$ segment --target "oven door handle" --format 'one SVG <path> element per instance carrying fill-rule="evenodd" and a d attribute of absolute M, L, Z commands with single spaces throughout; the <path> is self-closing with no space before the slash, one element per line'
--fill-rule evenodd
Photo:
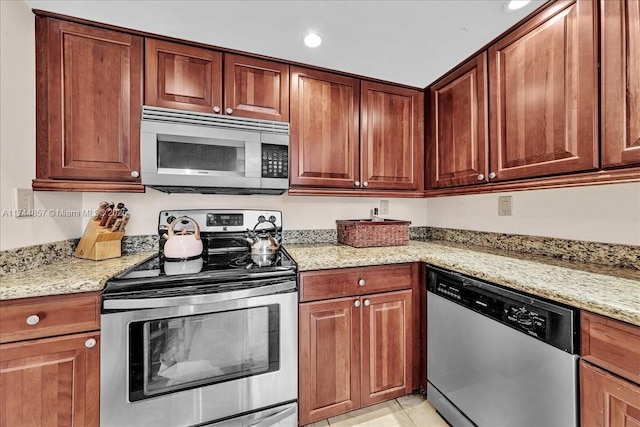
<path fill-rule="evenodd" d="M 258 420 L 254 423 L 248 425 L 247 427 L 267 427 L 272 426 L 284 419 L 290 416 L 295 414 L 296 410 L 296 406 L 294 405 L 287 408 L 272 415 L 266 417 L 260 420 Z"/>
<path fill-rule="evenodd" d="M 127 310 L 148 309 L 217 303 L 226 301 L 256 297 L 269 295 L 282 292 L 292 291 L 297 289 L 297 284 L 295 280 L 285 282 L 233 291 L 205 294 L 172 296 L 168 297 L 128 298 L 121 298 L 105 299 L 103 302 L 103 310 Z"/>

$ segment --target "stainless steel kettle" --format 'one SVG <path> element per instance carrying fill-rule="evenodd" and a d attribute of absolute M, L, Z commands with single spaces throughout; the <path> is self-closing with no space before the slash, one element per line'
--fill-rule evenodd
<path fill-rule="evenodd" d="M 250 244 L 250 253 L 252 262 L 260 267 L 272 265 L 275 261 L 281 245 L 274 235 L 277 234 L 277 229 L 274 223 L 268 222 L 273 228 L 273 234 L 267 229 L 256 231 L 256 227 L 263 222 L 260 222 L 255 225 L 253 230 L 249 232 L 246 239 Z"/>

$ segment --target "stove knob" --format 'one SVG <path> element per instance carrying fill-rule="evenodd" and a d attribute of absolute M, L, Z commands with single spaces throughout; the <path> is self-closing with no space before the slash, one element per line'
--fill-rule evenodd
<path fill-rule="evenodd" d="M 171 224 L 176 218 L 173 216 L 168 216 L 166 220 L 167 224 Z"/>
<path fill-rule="evenodd" d="M 269 222 L 274 223 L 274 225 L 276 221 L 276 217 L 273 215 L 272 214 L 269 218 Z"/>
<path fill-rule="evenodd" d="M 261 215 L 258 218 L 258 222 L 261 223 L 265 222 L 266 218 L 265 220 L 265 216 Z"/>

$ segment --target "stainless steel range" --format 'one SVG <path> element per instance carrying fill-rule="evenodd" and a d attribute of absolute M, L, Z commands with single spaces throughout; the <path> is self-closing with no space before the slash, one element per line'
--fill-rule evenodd
<path fill-rule="evenodd" d="M 191 426 L 198 425 L 233 426 L 297 426 L 297 296 L 296 264 L 281 246 L 282 212 L 258 210 L 163 210 L 159 216 L 160 251 L 158 256 L 107 282 L 102 298 L 101 395 L 101 426 Z M 202 254 L 182 258 L 166 257 L 164 248 L 177 236 L 192 240 L 197 236 L 197 227 L 202 241 Z M 267 251 L 269 256 L 251 255 L 256 246 Z M 172 237 L 165 239 L 171 223 Z M 271 241 L 271 246 L 259 244 L 263 240 Z"/>

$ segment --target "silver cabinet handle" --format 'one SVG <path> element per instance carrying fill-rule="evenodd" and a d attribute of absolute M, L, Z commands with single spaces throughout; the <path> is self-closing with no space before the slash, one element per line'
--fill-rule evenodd
<path fill-rule="evenodd" d="M 135 170 L 131 171 L 131 176 L 134 178 L 138 178 L 139 176 L 139 172 Z"/>
<path fill-rule="evenodd" d="M 360 280 L 359 278 L 358 285 L 361 286 L 365 286 L 365 279 L 361 278 Z"/>
<path fill-rule="evenodd" d="M 26 319 L 26 323 L 31 326 L 37 325 L 39 323 L 40 319 L 38 315 L 31 315 Z"/>
<path fill-rule="evenodd" d="M 229 115 L 233 114 L 233 109 L 229 107 L 225 109 L 225 111 L 227 115 Z"/>
<path fill-rule="evenodd" d="M 492 171 L 489 175 L 489 179 L 493 179 L 496 178 L 496 174 L 493 172 Z"/>
<path fill-rule="evenodd" d="M 484 180 L 484 175 L 482 174 L 478 174 L 477 179 L 480 181 Z"/>
<path fill-rule="evenodd" d="M 356 307 L 360 307 L 361 305 L 361 304 L 360 300 L 356 300 L 354 303 L 355 308 Z"/>
<path fill-rule="evenodd" d="M 216 113 L 220 113 L 221 110 L 219 106 L 214 106 L 213 108 L 213 112 Z"/>
<path fill-rule="evenodd" d="M 371 304 L 370 300 L 366 299 L 364 301 L 364 305 L 368 307 L 368 306 L 372 305 Z"/>
<path fill-rule="evenodd" d="M 368 182 L 366 181 L 364 181 L 362 185 L 365 187 L 369 186 L 368 185 Z"/>
<path fill-rule="evenodd" d="M 90 348 L 91 348 L 95 347 L 96 343 L 97 343 L 95 339 L 91 338 L 85 341 L 85 347 Z"/>
<path fill-rule="evenodd" d="M 359 187 L 360 185 L 360 181 L 355 181 L 355 183 L 354 183 L 356 187 Z"/>

